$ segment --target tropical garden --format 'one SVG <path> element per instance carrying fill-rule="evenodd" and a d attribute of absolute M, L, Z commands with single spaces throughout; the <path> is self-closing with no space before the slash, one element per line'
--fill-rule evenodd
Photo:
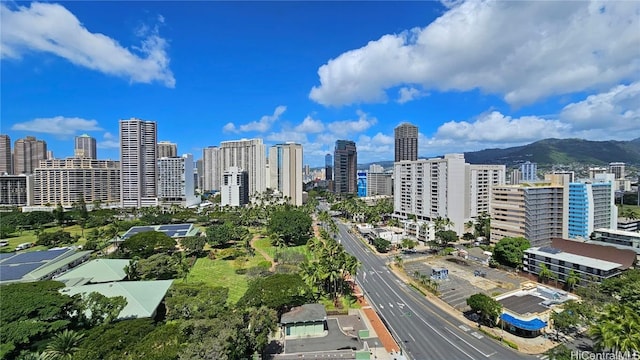
<path fill-rule="evenodd" d="M 37 359 L 247 359 L 264 353 L 281 314 L 295 306 L 310 302 L 323 302 L 330 311 L 346 312 L 348 307 L 357 306 L 350 280 L 355 276 L 360 265 L 334 238 L 338 226 L 325 214 L 317 214 L 327 222 L 327 227 L 314 234 L 313 225 L 317 203 L 314 199 L 301 207 L 292 207 L 281 201 L 272 201 L 269 194 L 262 194 L 249 206 L 238 208 L 216 206 L 205 210 L 145 208 L 126 211 L 96 208 L 90 212 L 81 204 L 71 210 L 36 213 L 9 213 L 5 234 L 11 239 L 26 235 L 33 236 L 39 250 L 62 245 L 82 245 L 96 256 L 129 260 L 124 281 L 175 279 L 154 319 L 119 320 L 117 316 L 126 305 L 125 298 L 110 298 L 94 293 L 83 296 L 69 296 L 59 291 L 65 285 L 52 281 L 1 286 L 0 358 Z M 194 222 L 202 234 L 176 240 L 156 231 L 142 232 L 119 241 L 116 249 L 112 241 L 134 225 Z M 71 227 L 80 230 L 67 236 L 57 232 L 69 233 Z"/>

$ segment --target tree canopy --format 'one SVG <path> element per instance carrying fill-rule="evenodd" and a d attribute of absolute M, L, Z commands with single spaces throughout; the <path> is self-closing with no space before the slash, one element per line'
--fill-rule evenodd
<path fill-rule="evenodd" d="M 502 239 L 495 245 L 492 256 L 495 261 L 503 265 L 515 268 L 521 268 L 524 250 L 530 248 L 530 244 L 528 240 L 522 237 L 506 237 Z"/>
<path fill-rule="evenodd" d="M 238 303 L 248 307 L 255 307 L 266 306 L 277 311 L 280 315 L 288 309 L 292 307 L 302 305 L 311 299 L 309 288 L 299 274 L 275 274 L 262 278 L 257 278 L 251 281 L 247 290 L 244 295 L 238 302 Z"/>
<path fill-rule="evenodd" d="M 471 307 L 471 309 L 479 313 L 481 321 L 482 321 L 490 326 L 494 326 L 498 319 L 501 313 L 502 309 L 502 305 L 497 301 L 491 297 L 482 293 L 478 293 L 471 296 L 466 300 L 467 304 Z"/>
<path fill-rule="evenodd" d="M 72 297 L 59 293 L 58 290 L 64 287 L 63 283 L 52 281 L 42 281 L 38 282 L 20 283 L 3 285 L 0 289 L 3 299 L 0 303 L 0 343 L 9 345 L 3 348 L 4 352 L 9 349 L 18 351 L 39 340 L 48 338 L 57 332 L 65 329 L 73 322 L 72 314 L 76 312 L 77 297 Z"/>
<path fill-rule="evenodd" d="M 301 210 L 290 207 L 286 207 L 275 211 L 274 212 L 266 225 L 270 233 L 280 235 L 286 244 L 295 245 L 305 245 L 311 236 L 312 226 L 312 220 L 308 213 Z"/>
<path fill-rule="evenodd" d="M 156 253 L 164 253 L 175 250 L 176 241 L 162 232 L 150 231 L 135 234 L 124 241 L 120 246 L 121 251 L 130 258 L 137 257 L 142 258 L 146 258 Z"/>

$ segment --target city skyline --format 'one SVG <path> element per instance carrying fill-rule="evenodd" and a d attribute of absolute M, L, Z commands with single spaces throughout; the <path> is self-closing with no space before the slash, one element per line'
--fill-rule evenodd
<path fill-rule="evenodd" d="M 406 121 L 419 127 L 419 157 L 431 157 L 451 153 L 520 145 L 549 137 L 628 140 L 640 137 L 640 36 L 638 32 L 640 3 L 634 2 L 446 2 L 237 2 L 136 2 L 2 3 L 2 129 L 14 141 L 31 135 L 43 140 L 58 159 L 73 156 L 73 137 L 86 133 L 97 139 L 99 159 L 119 159 L 118 120 L 134 117 L 158 122 L 158 140 L 176 143 L 180 154 L 190 153 L 199 160 L 203 149 L 227 141 L 261 138 L 267 147 L 292 141 L 304 146 L 304 163 L 319 168 L 337 139 L 355 140 L 360 163 L 394 160 L 394 127 Z"/>

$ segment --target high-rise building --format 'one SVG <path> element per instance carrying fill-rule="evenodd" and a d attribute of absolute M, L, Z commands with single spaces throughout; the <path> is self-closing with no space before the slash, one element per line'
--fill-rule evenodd
<path fill-rule="evenodd" d="M 47 145 L 45 141 L 39 140 L 32 136 L 26 136 L 25 138 L 16 140 L 14 144 L 13 159 L 13 173 L 17 175 L 22 174 L 32 174 L 35 168 L 39 167 L 39 161 L 47 159 Z"/>
<path fill-rule="evenodd" d="M 256 193 L 263 193 L 266 189 L 266 148 L 261 139 L 243 139 L 241 140 L 221 142 L 220 149 L 220 171 L 219 176 L 222 177 L 222 173 L 233 166 L 237 167 L 247 172 L 249 181 L 248 191 L 250 196 Z"/>
<path fill-rule="evenodd" d="M 169 158 L 173 157 L 177 157 L 177 144 L 169 141 L 161 141 L 157 143 L 158 158 L 168 157 Z"/>
<path fill-rule="evenodd" d="M 188 207 L 195 205 L 199 203 L 200 198 L 195 195 L 193 156 L 190 154 L 185 154 L 180 157 L 162 157 L 158 159 L 158 200 L 163 204 L 173 204 Z"/>
<path fill-rule="evenodd" d="M 552 238 L 567 238 L 568 235 L 566 225 L 568 221 L 568 204 L 569 198 L 568 189 L 568 175 L 553 175 L 546 178 L 544 183 L 533 185 L 515 185 L 493 186 L 490 208 L 491 222 L 491 233 L 490 238 L 491 242 L 497 242 L 505 237 L 523 237 L 530 241 L 531 247 L 548 245 Z"/>
<path fill-rule="evenodd" d="M 393 186 L 394 198 L 394 215 L 404 220 L 414 215 L 416 220 L 433 221 L 437 218 L 448 218 L 452 223 L 451 229 L 462 235 L 466 223 L 489 209 L 491 191 L 493 185 L 505 185 L 505 167 L 501 165 L 472 165 L 465 163 L 464 154 L 447 154 L 442 158 L 424 159 L 413 161 L 394 162 Z"/>
<path fill-rule="evenodd" d="M 114 204 L 119 203 L 121 194 L 120 189 L 121 182 L 120 173 L 120 165 L 118 161 L 71 157 L 64 159 L 43 160 L 35 171 L 34 178 L 34 205 L 51 205 L 62 204 L 62 206 L 72 206 L 82 199 L 88 204 L 97 201 Z"/>
<path fill-rule="evenodd" d="M 588 170 L 588 177 L 589 179 L 593 179 L 597 176 L 596 175 L 609 173 L 608 172 L 608 169 L 604 167 L 590 167 Z"/>
<path fill-rule="evenodd" d="M 221 206 L 241 206 L 246 204 L 249 202 L 249 198 L 248 181 L 249 183 L 248 173 L 237 167 L 231 166 L 224 172 L 221 187 Z"/>
<path fill-rule="evenodd" d="M 121 195 L 122 207 L 128 207 L 157 206 L 157 127 L 156 122 L 132 118 L 128 120 L 120 120 Z"/>
<path fill-rule="evenodd" d="M 218 191 L 221 189 L 221 175 L 223 171 L 220 161 L 220 148 L 216 146 L 210 146 L 203 149 L 203 153 L 202 164 L 203 172 L 201 176 L 203 183 L 202 188 L 203 192 Z"/>
<path fill-rule="evenodd" d="M 520 170 L 518 169 L 513 169 L 510 173 L 510 175 L 509 184 L 514 185 L 515 185 L 519 184 L 522 180 L 522 174 Z"/>
<path fill-rule="evenodd" d="M 74 156 L 80 158 L 97 159 L 96 139 L 86 134 L 75 137 Z"/>
<path fill-rule="evenodd" d="M 33 197 L 34 175 L 0 175 L 0 205 L 25 206 L 29 206 L 33 205 Z"/>
<path fill-rule="evenodd" d="M 367 195 L 367 171 L 358 171 L 357 174 L 357 196 L 360 197 L 366 197 Z"/>
<path fill-rule="evenodd" d="M 195 163 L 196 183 L 196 188 L 202 193 L 203 188 L 204 174 L 203 159 L 197 159 Z"/>
<path fill-rule="evenodd" d="M 392 195 L 393 181 L 392 173 L 377 172 L 373 172 L 369 171 L 367 174 L 366 191 L 366 196 L 388 195 Z"/>
<path fill-rule="evenodd" d="M 594 230 L 599 228 L 608 229 L 617 229 L 617 209 L 615 202 L 614 174 L 598 174 L 595 179 L 569 183 L 568 220 L 568 238 L 576 238 L 589 239 Z"/>
<path fill-rule="evenodd" d="M 0 175 L 5 174 L 12 174 L 12 162 L 11 145 L 11 141 L 9 136 L 4 134 L 0 134 Z"/>
<path fill-rule="evenodd" d="M 290 143 L 278 144 L 270 148 L 269 155 L 270 183 L 271 188 L 278 191 L 284 196 L 290 199 L 290 204 L 297 206 L 301 206 L 303 202 L 302 196 L 303 186 L 302 166 L 303 154 L 302 144 Z"/>
<path fill-rule="evenodd" d="M 534 182 L 538 180 L 537 173 L 537 164 L 528 161 L 520 165 L 520 171 L 522 176 L 521 181 L 524 182 Z"/>
<path fill-rule="evenodd" d="M 337 194 L 357 194 L 357 153 L 355 141 L 345 140 L 337 140 L 335 144 L 334 157 L 334 192 Z"/>
<path fill-rule="evenodd" d="M 333 180 L 333 159 L 331 154 L 326 154 L 325 157 L 325 180 Z"/>
<path fill-rule="evenodd" d="M 615 180 L 624 179 L 626 175 L 625 172 L 625 163 L 621 162 L 613 162 L 609 164 L 609 173 L 613 173 L 615 176 Z"/>
<path fill-rule="evenodd" d="M 412 161 L 416 161 L 418 157 L 418 128 L 412 124 L 406 123 L 402 123 L 394 129 L 395 147 L 395 162 L 403 161 L 407 160 Z"/>

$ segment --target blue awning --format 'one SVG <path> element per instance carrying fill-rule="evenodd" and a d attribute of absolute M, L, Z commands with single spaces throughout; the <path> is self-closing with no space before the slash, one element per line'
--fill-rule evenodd
<path fill-rule="evenodd" d="M 516 318 L 509 314 L 505 313 L 500 315 L 500 319 L 516 327 L 524 330 L 535 331 L 540 330 L 547 326 L 546 322 L 536 318 L 526 321 Z"/>

